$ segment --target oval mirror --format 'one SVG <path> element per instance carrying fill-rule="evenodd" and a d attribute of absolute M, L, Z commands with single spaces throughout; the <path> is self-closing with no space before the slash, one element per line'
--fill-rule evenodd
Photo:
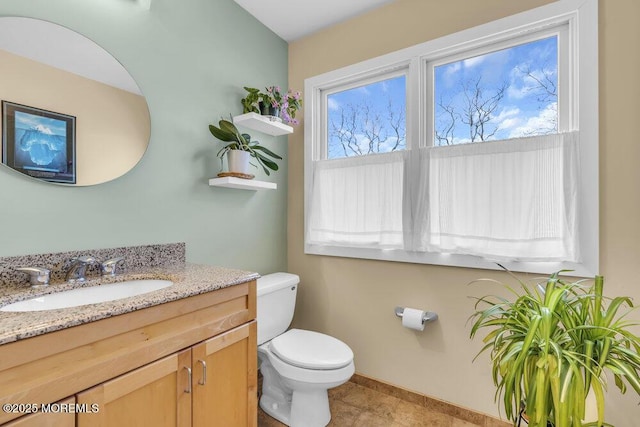
<path fill-rule="evenodd" d="M 2 66 L 0 85 L 2 150 L 0 154 L 3 165 L 43 182 L 84 186 L 107 182 L 125 174 L 137 164 L 145 153 L 150 138 L 150 119 L 147 103 L 134 80 L 119 62 L 102 48 L 87 38 L 62 26 L 37 19 L 18 17 L 0 17 L 0 62 Z"/>

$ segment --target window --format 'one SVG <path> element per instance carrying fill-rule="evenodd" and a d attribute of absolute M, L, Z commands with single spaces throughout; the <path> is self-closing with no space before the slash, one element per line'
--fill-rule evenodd
<path fill-rule="evenodd" d="M 433 145 L 440 146 L 558 133 L 558 34 L 490 52 L 433 66 L 434 82 L 433 86 L 434 100 L 434 126 Z"/>
<path fill-rule="evenodd" d="M 307 234 L 307 241 L 320 245 L 330 244 L 341 247 L 380 249 L 404 249 L 403 234 L 404 152 L 406 148 L 406 70 L 371 75 L 365 79 L 366 84 L 344 85 L 322 91 L 322 99 L 326 106 L 326 119 L 323 126 L 325 140 L 319 146 L 323 148 L 318 154 L 320 161 L 315 163 L 311 204 L 317 207 L 308 218 L 312 225 Z"/>
<path fill-rule="evenodd" d="M 348 89 L 327 93 L 326 97 L 327 119 L 327 159 L 400 151 L 406 149 L 406 78 L 404 74 L 399 76 L 376 81 Z"/>
<path fill-rule="evenodd" d="M 515 271 L 549 272 L 564 268 L 574 270 L 576 275 L 594 275 L 598 267 L 597 94 L 597 1 L 562 0 L 552 4 L 312 78 L 304 82 L 307 107 L 305 114 L 305 253 L 497 269 L 496 261 Z"/>

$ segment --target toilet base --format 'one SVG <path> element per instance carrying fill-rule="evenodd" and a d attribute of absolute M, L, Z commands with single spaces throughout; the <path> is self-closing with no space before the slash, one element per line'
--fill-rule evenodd
<path fill-rule="evenodd" d="M 258 354 L 260 364 L 259 368 L 263 375 L 262 394 L 259 403 L 264 412 L 289 427 L 324 427 L 330 422 L 331 418 L 328 396 L 328 388 L 335 387 L 347 381 L 348 377 L 341 381 L 337 382 L 317 384 L 301 382 L 281 376 L 274 367 L 269 359 L 267 348 L 260 348 Z"/>
<path fill-rule="evenodd" d="M 260 401 L 260 406 L 265 413 L 290 427 L 324 427 L 328 425 L 331 419 L 328 395 L 328 390 L 343 384 L 353 375 L 355 368 L 353 361 L 342 368 L 322 370 L 301 368 L 283 361 L 271 352 L 269 343 L 264 343 L 258 347 L 259 368 L 263 375 L 262 394 Z"/>
<path fill-rule="evenodd" d="M 272 396 L 262 395 L 259 401 L 259 405 L 262 410 L 267 414 L 272 417 L 284 424 L 288 426 L 290 425 L 289 421 L 289 417 L 291 410 L 291 403 L 286 401 L 282 402 L 277 401 Z"/>
<path fill-rule="evenodd" d="M 315 390 L 311 391 L 294 391 L 291 396 L 291 401 L 285 399 L 280 401 L 276 400 L 273 396 L 263 394 L 259 401 L 260 406 L 264 412 L 286 425 L 290 427 L 324 427 L 328 425 L 331 419 L 327 390 Z"/>

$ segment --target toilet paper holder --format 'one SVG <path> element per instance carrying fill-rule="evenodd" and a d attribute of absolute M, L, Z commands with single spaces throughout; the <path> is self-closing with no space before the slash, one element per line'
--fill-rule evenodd
<path fill-rule="evenodd" d="M 422 318 L 422 324 L 424 324 L 428 322 L 434 321 L 438 319 L 438 317 L 437 313 L 433 312 L 425 312 Z M 404 311 L 405 307 L 395 307 L 395 315 L 400 318 L 404 317 L 403 316 Z"/>

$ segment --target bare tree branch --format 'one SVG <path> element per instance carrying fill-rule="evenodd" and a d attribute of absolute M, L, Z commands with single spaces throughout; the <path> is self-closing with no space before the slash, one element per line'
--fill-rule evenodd
<path fill-rule="evenodd" d="M 538 71 L 532 70 L 530 64 L 523 68 L 517 67 L 517 70 L 524 76 L 528 77 L 536 83 L 534 86 L 525 88 L 525 90 L 536 94 L 536 98 L 539 103 L 552 110 L 553 114 L 549 118 L 549 122 L 548 126 L 537 128 L 525 133 L 525 135 L 536 135 L 557 133 L 558 129 L 557 102 L 558 98 L 556 81 L 551 77 L 555 74 L 544 65 Z"/>
<path fill-rule="evenodd" d="M 533 91 L 537 92 L 537 100 L 540 102 L 544 102 L 557 101 L 557 86 L 555 81 L 550 77 L 554 74 L 545 67 L 541 67 L 540 72 L 543 76 L 539 78 L 533 70 L 532 72 L 531 66 L 527 65 L 525 68 L 516 67 L 519 72 L 523 75 L 526 76 L 536 82 L 535 86 L 526 88 L 525 91 Z"/>
<path fill-rule="evenodd" d="M 397 112 L 393 105 L 391 100 L 389 97 L 387 110 L 388 112 L 388 122 L 393 132 L 396 141 L 391 150 L 394 151 L 405 141 L 406 137 L 406 123 L 404 110 L 399 108 Z"/>
<path fill-rule="evenodd" d="M 330 136 L 339 142 L 343 150 L 345 156 L 356 155 L 362 155 L 362 152 L 357 142 L 357 126 L 359 118 L 357 112 L 352 105 L 348 105 L 346 110 L 341 107 L 341 113 L 338 118 L 338 120 L 332 120 L 330 124 Z"/>
<path fill-rule="evenodd" d="M 406 139 L 406 125 L 404 109 L 394 107 L 392 99 L 388 98 L 386 115 L 382 113 L 380 108 L 366 104 L 349 104 L 345 107 L 341 107 L 339 115 L 335 115 L 329 125 L 329 136 L 332 141 L 339 143 L 345 156 L 351 156 L 399 150 Z M 385 145 L 391 138 L 396 140 L 389 150 Z"/>
<path fill-rule="evenodd" d="M 454 107 L 450 104 L 444 104 L 442 96 L 438 104 L 444 111 L 447 117 L 447 118 L 443 120 L 446 124 L 439 129 L 435 129 L 435 136 L 438 142 L 438 146 L 447 145 L 453 145 L 454 141 L 454 131 L 456 127 L 456 121 L 457 115 Z"/>
<path fill-rule="evenodd" d="M 468 81 L 462 85 L 463 93 L 466 101 L 461 114 L 460 112 L 460 121 L 469 126 L 469 135 L 471 142 L 489 140 L 499 129 L 499 125 L 491 124 L 493 118 L 493 114 L 498 108 L 505 94 L 507 84 L 505 83 L 498 87 L 492 95 L 486 95 L 481 82 L 481 75 L 477 79 Z"/>

